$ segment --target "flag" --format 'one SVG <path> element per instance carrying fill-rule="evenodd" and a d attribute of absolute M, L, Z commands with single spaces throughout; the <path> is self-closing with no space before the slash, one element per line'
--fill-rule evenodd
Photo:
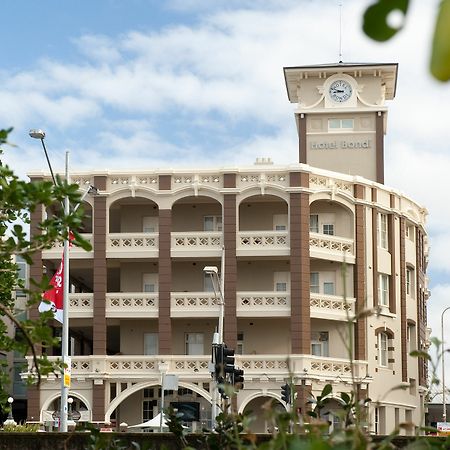
<path fill-rule="evenodd" d="M 46 291 L 42 295 L 42 300 L 38 308 L 39 312 L 53 311 L 55 319 L 62 323 L 63 323 L 63 310 L 64 288 L 64 258 L 62 257 L 59 268 L 52 278 L 49 284 L 53 287 Z M 69 249 L 71 246 L 71 241 L 75 239 L 71 231 L 69 234 Z"/>

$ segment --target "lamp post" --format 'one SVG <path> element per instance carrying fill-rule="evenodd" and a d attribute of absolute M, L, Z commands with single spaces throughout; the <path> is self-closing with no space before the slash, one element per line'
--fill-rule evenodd
<path fill-rule="evenodd" d="M 450 309 L 450 307 L 446 307 L 442 312 L 441 317 L 441 337 L 442 359 L 442 394 L 443 412 L 442 416 L 443 418 L 443 422 L 447 422 L 446 405 L 445 380 L 445 361 L 444 338 L 444 315 L 446 311 Z"/>
<path fill-rule="evenodd" d="M 62 329 L 61 352 L 62 363 L 67 367 L 67 374 L 70 374 L 71 361 L 69 355 L 69 289 L 70 285 L 69 280 L 69 227 L 66 230 L 67 237 L 64 241 L 63 258 L 64 269 L 63 274 L 64 281 L 63 288 L 63 316 Z M 67 432 L 68 410 L 68 392 L 70 385 L 70 377 L 66 377 L 64 372 L 61 378 L 61 399 L 60 422 L 60 431 Z M 57 186 L 57 184 L 44 142 L 45 132 L 39 129 L 29 131 L 30 137 L 41 141 L 54 185 Z M 67 183 L 70 184 L 69 167 L 69 151 L 65 152 L 65 178 Z M 80 204 L 88 194 L 97 194 L 98 190 L 93 186 L 89 186 L 88 190 L 82 196 L 80 202 L 74 208 L 75 212 Z M 64 201 L 64 213 L 67 217 L 70 213 L 70 207 L 69 198 L 66 194 Z"/>
<path fill-rule="evenodd" d="M 4 425 L 16 425 L 16 423 L 13 417 L 12 406 L 13 401 L 14 403 L 14 398 L 11 396 L 9 396 L 7 400 L 9 404 L 9 411 L 7 419 L 4 423 Z"/>
<path fill-rule="evenodd" d="M 225 259 L 225 250 L 222 246 L 221 271 L 221 275 L 219 278 L 218 269 L 216 266 L 204 266 L 203 272 L 211 277 L 211 279 L 214 291 L 215 299 L 219 301 L 219 308 L 218 331 L 214 333 L 212 345 L 215 346 L 222 346 L 224 342 L 223 336 L 224 320 L 224 281 Z M 218 381 L 216 384 L 212 397 L 212 406 L 211 410 L 212 420 L 212 427 L 215 427 L 215 419 L 217 415 L 216 411 L 218 390 Z"/>

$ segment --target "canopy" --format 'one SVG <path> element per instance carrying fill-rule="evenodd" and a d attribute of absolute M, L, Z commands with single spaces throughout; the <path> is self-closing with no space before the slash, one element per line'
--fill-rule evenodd
<path fill-rule="evenodd" d="M 161 425 L 161 413 L 159 413 L 159 414 L 150 420 L 147 421 L 140 424 L 130 426 L 127 428 L 159 428 Z M 163 416 L 162 424 L 163 428 L 168 428 L 168 424 L 167 424 L 165 416 Z"/>

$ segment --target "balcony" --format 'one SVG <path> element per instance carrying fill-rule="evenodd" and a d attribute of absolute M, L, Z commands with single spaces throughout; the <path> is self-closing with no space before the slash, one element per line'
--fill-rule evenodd
<path fill-rule="evenodd" d="M 158 308 L 159 302 L 157 293 L 106 293 L 106 318 L 158 318 Z M 71 318 L 89 318 L 93 317 L 93 293 L 77 293 L 69 295 L 70 303 L 70 309 L 69 313 Z"/>
<path fill-rule="evenodd" d="M 353 318 L 355 313 L 355 298 L 346 298 L 345 300 L 343 296 L 330 295 L 314 293 L 310 293 L 310 305 L 311 317 L 316 318 L 335 320 L 347 320 L 348 317 Z"/>
<path fill-rule="evenodd" d="M 196 231 L 192 232 L 171 232 L 171 257 L 191 257 L 193 252 L 199 257 L 221 257 L 222 241 L 222 232 L 213 232 Z"/>
<path fill-rule="evenodd" d="M 250 292 L 246 291 L 237 293 L 237 317 L 290 317 L 290 292 Z"/>
<path fill-rule="evenodd" d="M 309 243 L 310 241 L 310 255 L 311 257 L 349 263 L 355 263 L 354 245 L 354 241 L 355 240 L 336 236 L 316 233 L 310 233 Z"/>
<path fill-rule="evenodd" d="M 61 259 L 63 251 L 64 243 L 63 241 L 57 241 L 50 249 L 42 250 L 42 255 L 43 259 Z M 84 259 L 93 258 L 93 250 L 89 252 L 84 250 L 80 247 L 74 246 L 70 246 L 70 259 Z M 82 238 L 88 241 L 93 248 L 93 235 L 90 233 L 81 233 Z"/>
<path fill-rule="evenodd" d="M 256 256 L 260 255 L 269 256 L 287 256 L 290 254 L 289 239 L 288 231 L 239 231 L 237 234 L 237 256 Z"/>
<path fill-rule="evenodd" d="M 158 233 L 139 233 L 109 233 L 107 239 L 106 258 L 116 257 L 131 258 L 142 257 L 150 257 L 157 258 L 159 253 L 158 248 Z"/>
<path fill-rule="evenodd" d="M 160 367 L 164 365 L 164 370 L 172 374 L 176 374 L 182 379 L 195 381 L 199 379 L 210 380 L 208 365 L 211 359 L 210 355 L 191 356 L 187 355 L 160 355 L 156 356 L 134 355 L 127 356 L 123 355 L 105 356 L 89 355 L 91 356 L 72 356 L 72 376 L 73 380 L 82 379 L 105 379 L 109 378 L 126 380 L 147 379 L 151 378 L 160 379 Z M 296 378 L 312 378 L 324 381 L 337 380 L 347 382 L 352 382 L 352 368 L 350 362 L 346 359 L 305 355 L 266 355 L 236 355 L 236 365 L 244 369 L 246 380 L 266 380 L 289 377 L 292 372 Z M 367 376 L 368 365 L 366 361 L 353 361 L 353 370 L 355 379 L 360 380 Z M 32 367 L 32 358 L 28 356 L 28 372 Z M 58 357 L 49 357 L 50 361 L 56 361 Z M 55 378 L 55 374 L 49 374 L 49 379 Z"/>
<path fill-rule="evenodd" d="M 208 292 L 175 292 L 171 294 L 171 318 L 194 317 L 218 317 L 219 313 L 219 306 L 216 300 L 214 293 Z"/>

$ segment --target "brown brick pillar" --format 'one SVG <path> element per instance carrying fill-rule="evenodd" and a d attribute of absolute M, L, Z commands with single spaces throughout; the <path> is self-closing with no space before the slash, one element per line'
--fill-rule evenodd
<path fill-rule="evenodd" d="M 107 287 L 106 245 L 106 238 L 107 228 L 106 219 L 107 215 L 106 206 L 106 197 L 100 196 L 94 197 L 94 221 L 93 238 L 94 256 L 93 279 L 94 301 L 93 334 L 93 355 L 106 355 L 107 339 L 107 331 L 105 313 L 105 299 Z M 106 177 L 97 175 L 94 179 L 94 185 L 101 191 L 106 190 Z"/>
<path fill-rule="evenodd" d="M 377 112 L 376 117 L 376 181 L 379 183 L 384 184 L 384 112 Z"/>
<path fill-rule="evenodd" d="M 170 355 L 172 352 L 172 336 L 171 329 L 170 306 L 172 283 L 171 243 L 172 215 L 172 211 L 167 209 L 159 210 L 159 309 L 158 324 L 159 346 L 159 353 L 165 355 Z"/>
<path fill-rule="evenodd" d="M 395 228 L 396 218 L 393 213 L 388 216 L 388 250 L 391 256 L 391 272 L 389 288 L 389 309 L 391 313 L 396 313 L 396 277 L 396 251 Z"/>
<path fill-rule="evenodd" d="M 305 193 L 291 193 L 289 202 L 290 216 L 290 247 L 291 305 L 291 350 L 292 354 L 310 354 L 310 341 L 311 337 L 310 326 L 310 266 L 309 243 L 309 219 L 310 213 L 309 198 L 309 194 Z M 309 175 L 306 173 L 294 172 L 290 174 L 290 186 L 295 187 L 301 186 L 305 187 L 309 187 Z"/>
<path fill-rule="evenodd" d="M 406 268 L 405 245 L 405 233 L 406 231 L 405 220 L 402 216 L 400 219 L 400 288 L 400 307 L 401 329 L 401 351 L 402 373 L 402 382 L 408 382 L 408 373 L 407 364 L 408 360 L 407 337 L 406 296 Z"/>
<path fill-rule="evenodd" d="M 305 380 L 302 380 L 301 384 L 294 386 L 297 394 L 297 398 L 294 402 L 294 406 L 295 410 L 299 416 L 306 417 L 307 412 L 311 410 L 311 405 L 307 403 L 310 400 L 312 392 L 312 384 L 306 384 Z"/>
<path fill-rule="evenodd" d="M 93 212 L 94 216 L 93 239 L 94 260 L 93 271 L 93 289 L 94 295 L 93 328 L 93 355 L 106 355 L 107 341 L 107 329 L 105 313 L 106 305 L 107 277 L 106 252 L 106 242 L 107 226 L 106 219 L 107 215 L 106 204 L 106 197 L 100 196 L 94 197 L 94 205 Z M 105 413 L 105 388 L 104 384 L 93 384 L 92 416 L 94 421 L 103 421 Z M 94 176 L 94 184 L 101 192 L 106 190 L 106 176 Z"/>
<path fill-rule="evenodd" d="M 365 309 L 366 287 L 365 241 L 365 213 L 363 205 L 357 204 L 355 207 L 355 255 L 354 278 L 354 293 L 356 300 L 356 312 L 357 314 Z M 355 328 L 355 360 L 366 360 L 366 318 L 358 318 Z M 356 199 L 364 199 L 364 187 L 361 185 L 354 185 L 354 195 Z M 375 266 L 373 271 L 376 272 Z"/>
<path fill-rule="evenodd" d="M 377 192 L 376 188 L 372 188 L 372 202 L 375 204 L 372 208 L 372 259 L 373 281 L 373 288 L 372 292 L 373 298 L 372 306 L 375 307 L 378 305 L 378 241 L 378 211 L 375 205 L 377 201 Z"/>
<path fill-rule="evenodd" d="M 417 336 L 418 350 L 424 350 L 421 344 L 426 341 L 426 328 L 427 324 L 426 311 L 425 288 L 425 276 L 426 278 L 424 259 L 424 236 L 421 230 L 417 226 L 416 231 L 416 252 L 417 290 L 417 321 L 418 325 Z M 420 386 L 426 386 L 427 370 L 427 364 L 425 358 L 418 358 L 418 381 Z"/>
<path fill-rule="evenodd" d="M 27 421 L 40 421 L 40 391 L 37 385 L 32 385 L 27 387 Z"/>
<path fill-rule="evenodd" d="M 299 130 L 298 128 L 299 138 L 299 162 L 302 163 L 307 163 L 307 142 L 306 115 L 304 114 L 299 114 L 298 116 Z"/>
<path fill-rule="evenodd" d="M 232 193 L 224 193 L 223 220 L 223 235 L 225 251 L 224 296 L 225 303 L 224 318 L 224 342 L 231 348 L 236 348 L 237 338 L 236 296 L 237 282 L 236 236 L 237 225 L 236 204 L 236 194 Z M 224 174 L 224 188 L 236 188 L 236 174 Z"/>

